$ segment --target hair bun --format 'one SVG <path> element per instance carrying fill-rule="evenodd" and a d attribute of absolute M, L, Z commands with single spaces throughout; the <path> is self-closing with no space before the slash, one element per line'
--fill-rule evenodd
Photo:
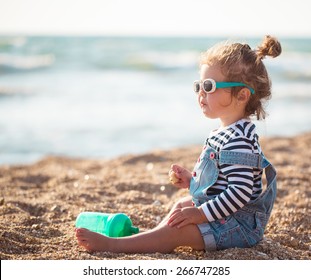
<path fill-rule="evenodd" d="M 257 56 L 259 59 L 263 59 L 267 56 L 276 57 L 280 55 L 282 51 L 281 45 L 279 41 L 276 38 L 269 35 L 266 35 L 261 44 L 258 48 L 257 51 Z"/>

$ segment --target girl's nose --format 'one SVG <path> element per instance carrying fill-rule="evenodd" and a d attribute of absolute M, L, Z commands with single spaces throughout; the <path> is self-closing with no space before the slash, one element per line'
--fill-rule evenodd
<path fill-rule="evenodd" d="M 200 90 L 198 94 L 200 96 L 204 98 L 206 97 L 206 94 L 202 88 L 200 88 Z"/>

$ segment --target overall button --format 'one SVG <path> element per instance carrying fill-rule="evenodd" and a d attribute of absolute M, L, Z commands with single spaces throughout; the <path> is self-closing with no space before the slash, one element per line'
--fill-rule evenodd
<path fill-rule="evenodd" d="M 210 152 L 210 156 L 209 154 L 210 159 L 214 159 L 215 157 L 215 153 L 214 152 Z"/>

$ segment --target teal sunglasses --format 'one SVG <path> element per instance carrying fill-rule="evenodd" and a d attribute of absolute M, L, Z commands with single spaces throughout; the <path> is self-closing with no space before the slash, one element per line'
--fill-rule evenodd
<path fill-rule="evenodd" d="M 201 88 L 201 84 L 202 84 L 202 88 L 205 93 L 213 93 L 218 88 L 226 88 L 242 86 L 242 87 L 246 87 L 250 90 L 251 94 L 255 94 L 255 90 L 249 86 L 243 83 L 235 82 L 216 82 L 215 80 L 211 79 L 207 79 L 203 81 L 194 81 L 194 85 L 193 83 L 195 93 L 199 93 Z"/>

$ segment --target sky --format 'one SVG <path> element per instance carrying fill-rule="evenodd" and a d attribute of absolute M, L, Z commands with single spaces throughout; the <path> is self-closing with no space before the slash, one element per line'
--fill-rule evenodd
<path fill-rule="evenodd" d="M 244 0 L 119 0 L 0 0 L 0 34 L 47 35 L 105 35 L 150 36 L 154 35 L 175 36 L 224 36 L 228 35 L 245 36 L 261 36 L 267 34 L 282 37 L 311 37 L 310 0 L 262 0 L 258 1 Z"/>

